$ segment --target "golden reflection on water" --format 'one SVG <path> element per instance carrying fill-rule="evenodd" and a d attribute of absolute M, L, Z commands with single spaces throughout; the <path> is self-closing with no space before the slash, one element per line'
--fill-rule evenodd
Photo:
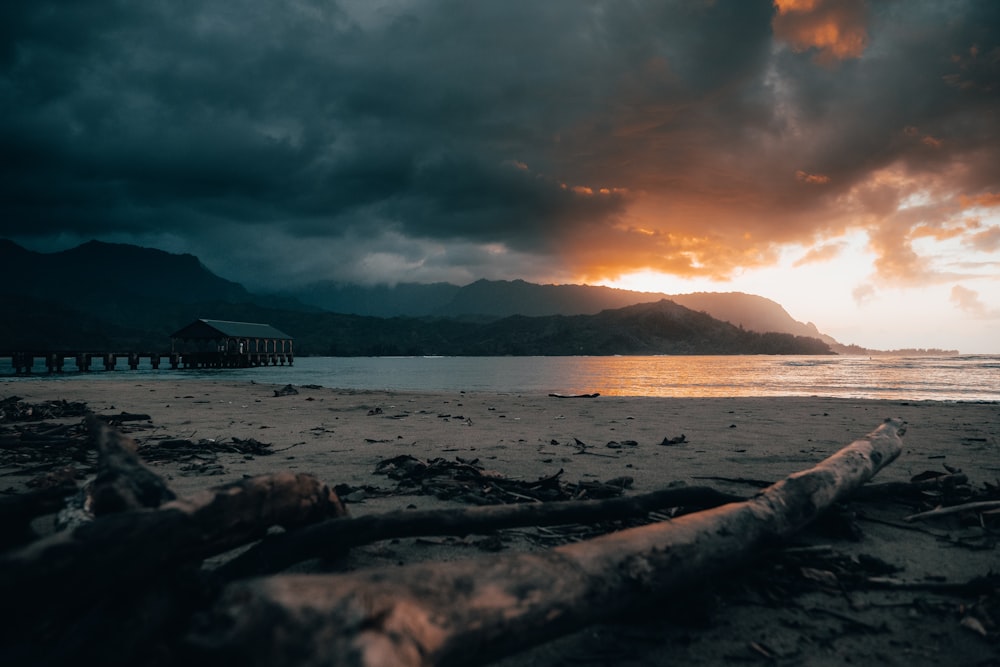
<path fill-rule="evenodd" d="M 966 358 L 807 356 L 650 356 L 646 357 L 567 357 L 568 367 L 564 377 L 574 377 L 577 386 L 568 389 L 575 393 L 601 393 L 606 395 L 672 397 L 786 396 L 830 395 L 857 398 L 911 398 L 915 396 L 945 400 L 1000 400 L 1000 369 L 996 363 Z"/>

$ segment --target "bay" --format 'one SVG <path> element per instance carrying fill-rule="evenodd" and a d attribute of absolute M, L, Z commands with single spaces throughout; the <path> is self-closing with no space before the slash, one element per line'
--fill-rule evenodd
<path fill-rule="evenodd" d="M 352 390 L 439 391 L 465 391 L 538 394 L 548 393 L 662 397 L 813 396 L 905 400 L 1000 401 L 1000 355 L 920 356 L 745 356 L 490 357 L 305 357 L 295 359 L 294 365 L 222 370 L 153 370 L 146 365 L 134 371 L 120 367 L 115 371 L 76 372 L 71 365 L 61 374 L 34 373 L 30 376 L 14 376 L 11 368 L 0 366 L 2 393 L 11 393 L 16 382 L 94 380 L 212 379 L 276 384 L 315 385 Z"/>

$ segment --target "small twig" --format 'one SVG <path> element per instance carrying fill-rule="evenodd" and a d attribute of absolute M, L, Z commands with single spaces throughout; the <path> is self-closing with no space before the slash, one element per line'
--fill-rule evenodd
<path fill-rule="evenodd" d="M 885 625 L 877 626 L 847 615 L 843 614 L 831 609 L 816 607 L 808 608 L 802 607 L 808 613 L 817 613 L 824 614 L 842 621 L 858 629 L 866 631 L 870 633 L 883 633 L 888 631 Z"/>
<path fill-rule="evenodd" d="M 938 507 L 932 510 L 915 514 L 905 517 L 905 521 L 914 521 L 943 516 L 968 511 L 984 509 L 993 509 L 1000 508 L 1000 500 L 994 500 L 992 501 L 980 501 L 945 507 Z"/>

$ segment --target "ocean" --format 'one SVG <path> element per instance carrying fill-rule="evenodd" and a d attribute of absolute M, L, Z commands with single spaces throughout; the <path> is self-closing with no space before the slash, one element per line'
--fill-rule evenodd
<path fill-rule="evenodd" d="M 12 368 L 0 364 L 0 395 L 12 392 L 11 383 L 41 381 L 73 381 L 80 378 L 148 381 L 156 379 L 216 379 L 274 384 L 311 385 L 358 390 L 472 391 L 506 393 L 548 393 L 667 397 L 786 396 L 814 396 L 903 400 L 1000 401 L 1000 355 L 920 356 L 747 356 L 485 357 L 304 357 L 295 359 L 294 365 L 220 370 L 154 370 L 146 366 L 133 371 L 121 366 L 115 371 L 94 370 L 83 375 L 69 365 L 62 374 L 49 374 L 37 366 L 32 376 L 14 376 Z"/>

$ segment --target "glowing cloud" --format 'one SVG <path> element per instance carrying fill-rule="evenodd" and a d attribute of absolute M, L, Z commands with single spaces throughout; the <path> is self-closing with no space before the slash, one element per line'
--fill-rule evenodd
<path fill-rule="evenodd" d="M 833 259 L 840 255 L 847 246 L 847 243 L 832 243 L 812 248 L 802 257 L 793 263 L 792 267 L 799 267 L 815 263 L 828 261 Z"/>
<path fill-rule="evenodd" d="M 830 183 L 830 177 L 822 174 L 814 174 L 808 173 L 802 170 L 797 170 L 795 174 L 796 180 L 810 184 L 816 184 L 820 185 Z"/>
<path fill-rule="evenodd" d="M 1000 319 L 1000 308 L 991 308 L 983 302 L 977 292 L 959 285 L 955 285 L 951 290 L 950 299 L 958 308 L 976 319 Z"/>
<path fill-rule="evenodd" d="M 971 235 L 965 241 L 967 246 L 979 252 L 990 253 L 1000 251 L 1000 226 L 993 226 Z"/>
<path fill-rule="evenodd" d="M 863 0 L 774 0 L 777 11 L 772 23 L 775 36 L 788 44 L 796 51 L 817 50 L 816 62 L 826 65 L 841 60 L 860 57 L 864 51 L 867 43 L 866 14 Z"/>

